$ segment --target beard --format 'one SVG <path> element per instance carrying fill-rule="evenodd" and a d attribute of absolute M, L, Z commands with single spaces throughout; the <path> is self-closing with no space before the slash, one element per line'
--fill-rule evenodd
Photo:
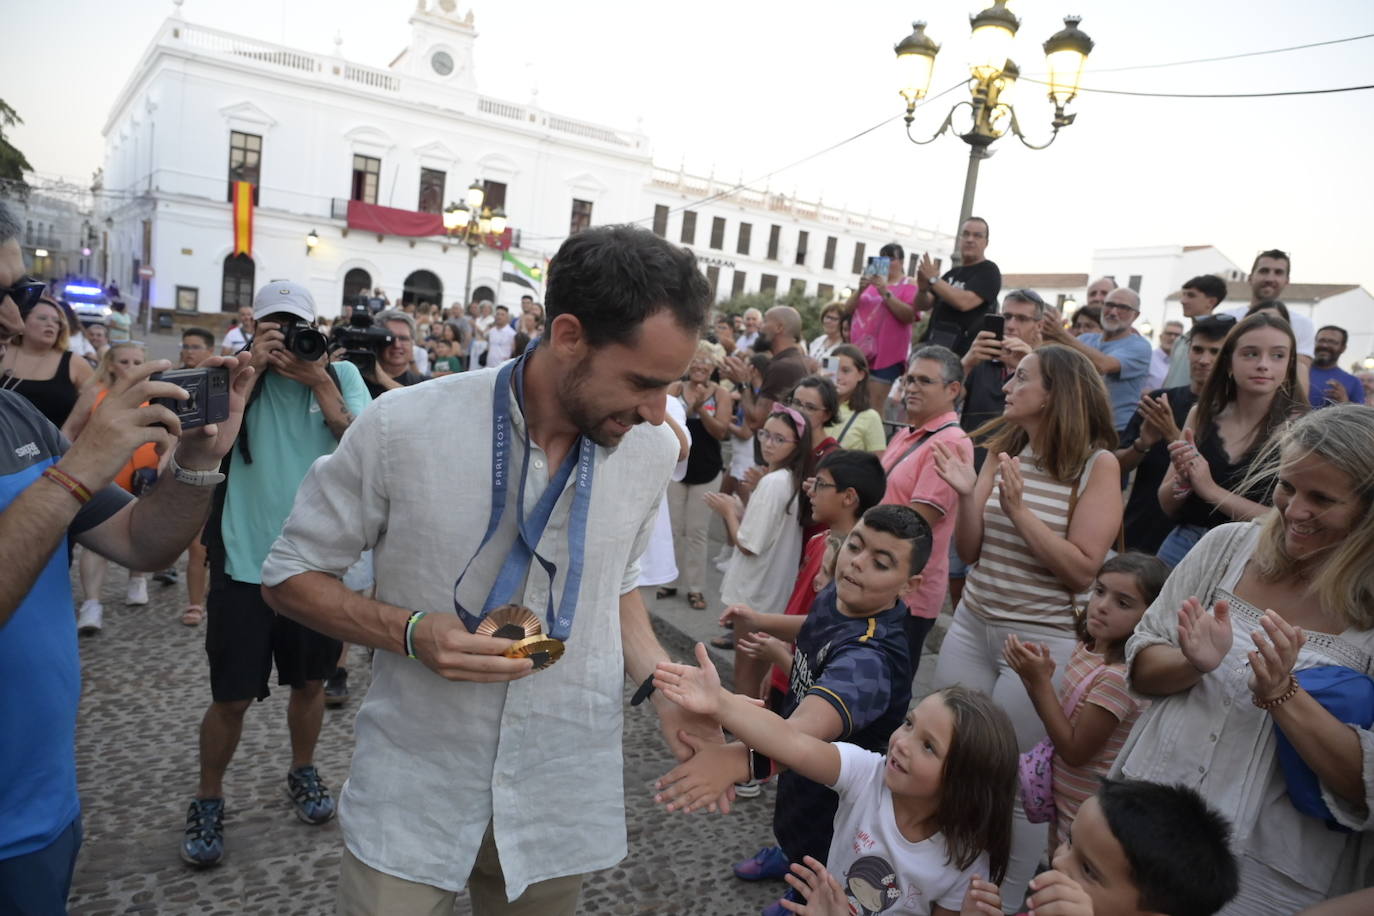
<path fill-rule="evenodd" d="M 610 433 L 604 428 L 606 421 L 613 418 L 622 424 L 634 426 L 643 420 L 636 411 L 630 416 L 617 416 L 612 413 L 603 413 L 590 403 L 585 396 L 586 381 L 590 373 L 590 357 L 586 357 L 572 370 L 559 390 L 559 406 L 581 434 L 600 446 L 609 448 L 618 445 L 624 435 Z"/>
<path fill-rule="evenodd" d="M 751 348 L 757 353 L 762 353 L 771 351 L 773 343 L 772 338 L 765 332 L 759 331 Z"/>

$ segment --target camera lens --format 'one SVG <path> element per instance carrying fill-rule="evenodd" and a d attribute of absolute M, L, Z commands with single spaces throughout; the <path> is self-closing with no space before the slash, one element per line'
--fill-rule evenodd
<path fill-rule="evenodd" d="M 312 361 L 319 359 L 327 350 L 327 341 L 323 334 L 311 328 L 301 328 L 296 331 L 289 343 L 289 347 L 294 354 L 303 360 Z"/>

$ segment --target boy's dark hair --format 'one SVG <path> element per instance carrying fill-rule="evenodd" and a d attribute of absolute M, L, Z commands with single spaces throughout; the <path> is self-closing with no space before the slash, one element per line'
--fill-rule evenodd
<path fill-rule="evenodd" d="M 1234 897 L 1238 888 L 1238 866 L 1229 845 L 1231 830 L 1225 818 L 1212 809 L 1195 790 L 1182 785 L 1164 785 L 1135 780 L 1103 779 L 1096 796 L 1112 834 L 1122 847 L 1139 894 L 1138 909 L 1178 916 L 1212 916 Z"/>
<path fill-rule="evenodd" d="M 1122 573 L 1133 577 L 1147 608 L 1154 603 L 1170 573 L 1169 567 L 1156 556 L 1132 550 L 1114 556 L 1106 560 L 1097 574 L 1099 578 L 1106 573 Z M 1124 648 L 1129 634 L 1116 644 L 1105 646 L 1094 646 L 1094 650 L 1106 656 L 1109 661 L 1124 661 Z M 1075 615 L 1075 631 L 1080 642 L 1086 643 L 1093 639 L 1086 630 L 1086 613 Z"/>
<path fill-rule="evenodd" d="M 1276 299 L 1265 299 L 1256 302 L 1247 308 L 1246 315 L 1247 317 L 1265 309 L 1271 309 L 1275 311 L 1287 322 L 1291 323 L 1291 319 L 1289 311 L 1285 303 Z"/>
<path fill-rule="evenodd" d="M 1200 293 L 1205 297 L 1214 299 L 1217 306 L 1227 297 L 1227 288 L 1224 280 L 1217 276 L 1210 274 L 1206 274 L 1191 278 L 1182 285 L 1182 289 L 1190 289 Z"/>
<path fill-rule="evenodd" d="M 861 520 L 868 528 L 911 542 L 909 561 L 910 565 L 908 575 L 915 575 L 923 571 L 930 557 L 932 546 L 932 531 L 927 521 L 908 505 L 877 505 L 863 513 Z"/>
<path fill-rule="evenodd" d="M 765 375 L 772 361 L 772 356 L 768 353 L 759 353 L 755 352 L 748 357 L 748 361 L 751 367 L 759 372 L 760 376 Z"/>
<path fill-rule="evenodd" d="M 1224 340 L 1239 321 L 1232 315 L 1224 314 L 1213 314 L 1198 319 L 1194 322 L 1190 334 L 1190 340 L 1202 339 L 1213 342 Z"/>
<path fill-rule="evenodd" d="M 940 796 L 935 818 L 947 848 L 948 863 L 961 870 L 969 868 L 985 850 L 989 856 L 990 881 L 1000 884 L 1004 878 L 1010 854 L 1013 811 L 1018 802 L 1018 749 L 1015 731 L 1008 714 L 982 691 L 958 685 L 937 691 L 954 716 L 954 735 L 943 766 Z"/>
<path fill-rule="evenodd" d="M 205 342 L 207 348 L 213 351 L 215 340 L 214 334 L 207 329 L 199 327 L 190 327 L 184 329 L 181 336 L 183 340 L 188 337 L 195 337 L 200 339 Z"/>
<path fill-rule="evenodd" d="M 564 313 L 578 318 L 590 346 L 598 347 L 613 343 L 628 344 L 636 340 L 644 320 L 661 310 L 669 309 L 679 327 L 696 335 L 705 321 L 711 297 L 710 288 L 692 253 L 665 241 L 647 229 L 627 224 L 589 228 L 569 237 L 559 249 L 548 270 L 545 307 L 547 324 Z"/>
<path fill-rule="evenodd" d="M 816 469 L 829 471 L 838 491 L 853 489 L 858 499 L 857 514 L 860 518 L 881 502 L 886 490 L 886 477 L 880 461 L 874 453 L 858 450 L 834 449 L 821 459 Z"/>

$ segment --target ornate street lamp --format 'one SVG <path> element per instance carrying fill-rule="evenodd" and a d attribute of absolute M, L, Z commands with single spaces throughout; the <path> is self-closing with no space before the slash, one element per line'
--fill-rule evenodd
<path fill-rule="evenodd" d="M 305 240 L 307 256 L 311 255 L 319 243 L 320 238 L 316 230 L 313 228 L 307 235 Z"/>
<path fill-rule="evenodd" d="M 899 67 L 899 94 L 906 100 L 905 121 L 909 140 L 921 146 L 932 142 L 950 129 L 956 111 L 968 105 L 973 126 L 959 137 L 971 146 L 959 221 L 960 228 L 972 213 L 979 163 L 990 155 L 988 147 L 1009 130 L 1029 149 L 1044 149 L 1053 142 L 1061 128 L 1073 123 L 1075 115 L 1065 113 L 1065 108 L 1076 96 L 1084 66 L 1094 44 L 1078 27 L 1079 17 L 1065 17 L 1065 28 L 1051 36 L 1043 45 L 1049 72 L 1049 97 L 1055 106 L 1050 139 L 1042 144 L 1033 143 L 1023 134 L 1009 95 L 1021 72 L 1008 55 L 1021 22 L 1006 6 L 1008 0 L 993 0 L 993 5 L 971 16 L 970 99 L 956 102 L 934 134 L 923 140 L 911 135 L 915 109 L 928 92 L 940 46 L 925 32 L 926 22 L 913 22 L 914 31 L 894 47 Z M 957 245 L 953 257 L 958 264 Z"/>
<path fill-rule="evenodd" d="M 475 181 L 468 187 L 464 203 L 452 203 L 443 211 L 443 223 L 446 233 L 467 246 L 468 254 L 465 285 L 464 306 L 469 303 L 471 295 L 472 268 L 476 250 L 490 236 L 502 237 L 507 227 L 507 218 L 502 208 L 498 207 L 494 210 L 485 206 L 485 189 L 481 182 Z"/>

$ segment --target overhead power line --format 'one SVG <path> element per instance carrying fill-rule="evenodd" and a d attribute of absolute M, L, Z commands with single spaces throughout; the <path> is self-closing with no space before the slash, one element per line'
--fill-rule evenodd
<path fill-rule="evenodd" d="M 1094 68 L 1094 73 L 1122 72 L 1216 62 L 1289 52 L 1333 45 L 1365 39 L 1374 38 L 1374 32 L 1341 38 L 1271 49 L 1211 57 L 1149 64 L 1143 64 L 1101 69 Z"/>
<path fill-rule="evenodd" d="M 1331 94 L 1374 89 L 1374 84 L 1342 87 L 1243 93 L 1187 93 L 1149 92 L 1079 87 L 1078 92 L 1138 97 L 1214 99 L 1261 98 Z M 1022 76 L 1023 81 L 1046 86 L 1052 85 L 1046 81 Z"/>

